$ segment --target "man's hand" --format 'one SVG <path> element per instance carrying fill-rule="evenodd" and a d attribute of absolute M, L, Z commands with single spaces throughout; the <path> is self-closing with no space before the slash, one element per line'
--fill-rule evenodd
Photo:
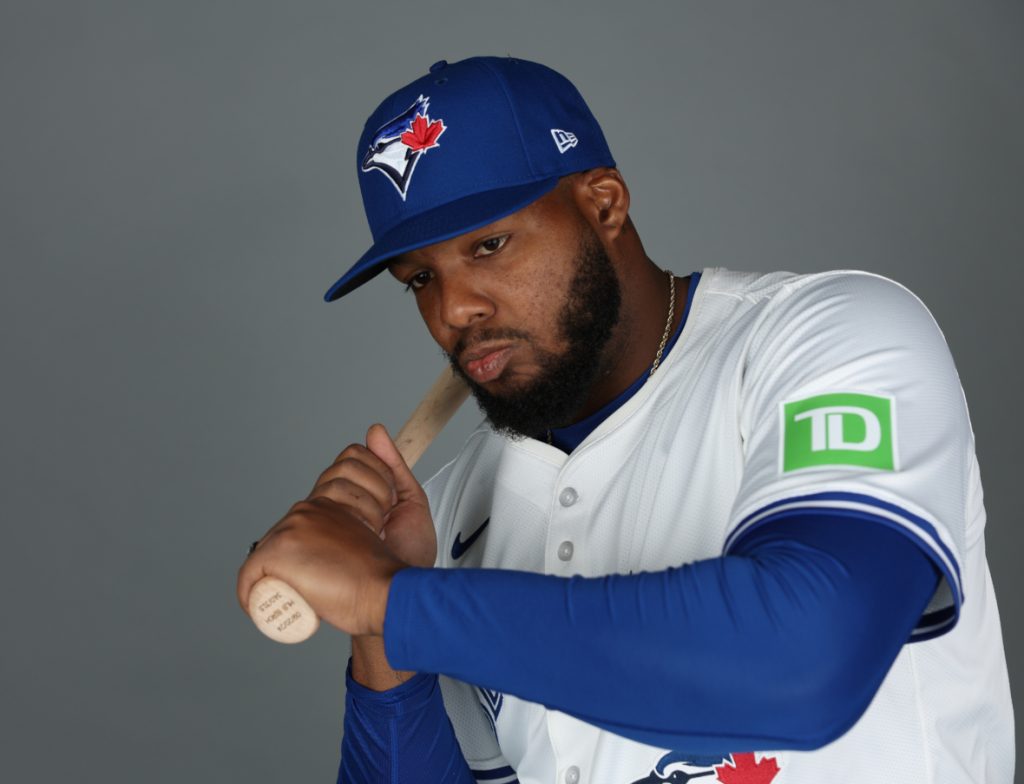
<path fill-rule="evenodd" d="M 310 604 L 319 617 L 351 635 L 381 635 L 391 577 L 407 565 L 433 566 L 437 545 L 425 495 L 383 427 L 375 424 L 367 434 L 367 447 L 355 443 L 344 450 L 319 479 L 308 497 L 296 505 L 267 533 L 239 571 L 237 589 L 239 602 L 245 610 L 252 585 L 263 576 L 276 576 L 295 588 Z"/>
<path fill-rule="evenodd" d="M 354 443 L 340 453 L 334 463 L 318 479 L 310 497 L 325 496 L 347 506 L 384 540 L 393 554 L 411 566 L 433 567 L 436 556 L 436 537 L 426 495 L 384 427 L 376 423 L 368 430 L 365 447 Z"/>

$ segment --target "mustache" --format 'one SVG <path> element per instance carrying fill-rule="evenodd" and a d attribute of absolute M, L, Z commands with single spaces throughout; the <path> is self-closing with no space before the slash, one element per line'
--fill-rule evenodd
<path fill-rule="evenodd" d="M 454 361 L 466 351 L 474 346 L 482 343 L 506 340 L 532 340 L 530 333 L 509 327 L 502 328 L 485 328 L 468 336 L 461 337 L 454 346 L 451 352 L 445 352 L 450 361 Z"/>

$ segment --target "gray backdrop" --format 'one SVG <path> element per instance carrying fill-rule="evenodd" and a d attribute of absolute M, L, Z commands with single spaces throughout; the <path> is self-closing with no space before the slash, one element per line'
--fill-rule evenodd
<path fill-rule="evenodd" d="M 307 491 L 318 472 L 374 420 L 398 427 L 442 364 L 409 298 L 384 277 L 337 305 L 322 304 L 321 293 L 369 244 L 354 171 L 354 146 L 365 118 L 382 97 L 442 58 L 508 53 L 545 62 L 573 78 L 596 112 L 633 193 L 635 219 L 652 258 L 682 274 L 710 264 L 753 270 L 863 268 L 895 277 L 922 296 L 946 331 L 970 403 L 989 510 L 988 542 L 1013 678 L 1021 686 L 1020 451 L 1022 200 L 1024 196 L 1024 10 L 1009 2 L 668 2 L 625 4 L 536 0 L 501 3 L 448 0 L 349 5 L 339 2 L 4 2 L 0 8 L 0 156 L 3 544 L 4 634 L 0 713 L 5 782 L 259 782 L 334 781 L 349 640 L 330 628 L 302 647 L 283 647 L 264 640 L 234 603 L 234 574 L 247 546 Z M 416 471 L 425 478 L 455 450 L 479 415 L 468 405 Z"/>

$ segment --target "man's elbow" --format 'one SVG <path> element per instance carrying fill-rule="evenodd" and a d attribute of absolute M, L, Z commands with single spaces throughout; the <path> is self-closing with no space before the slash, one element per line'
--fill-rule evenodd
<path fill-rule="evenodd" d="M 840 738 L 854 726 L 867 710 L 893 662 L 893 657 L 874 657 L 873 661 L 864 659 L 851 643 L 840 635 L 824 650 L 816 650 L 813 656 L 801 657 L 803 666 L 788 679 L 792 687 L 789 707 L 779 705 L 784 712 L 786 728 L 784 735 L 790 739 L 789 747 L 795 750 L 807 751 L 819 749 Z M 835 650 L 841 646 L 846 650 Z"/>

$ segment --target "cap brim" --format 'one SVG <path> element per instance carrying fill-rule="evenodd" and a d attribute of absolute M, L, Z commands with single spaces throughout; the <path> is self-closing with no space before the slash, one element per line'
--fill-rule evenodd
<path fill-rule="evenodd" d="M 345 295 L 382 272 L 389 261 L 397 255 L 458 236 L 486 225 L 525 207 L 552 190 L 559 183 L 560 175 L 541 181 L 479 193 L 435 208 L 417 215 L 399 224 L 384 234 L 325 294 L 325 301 L 333 301 Z"/>

